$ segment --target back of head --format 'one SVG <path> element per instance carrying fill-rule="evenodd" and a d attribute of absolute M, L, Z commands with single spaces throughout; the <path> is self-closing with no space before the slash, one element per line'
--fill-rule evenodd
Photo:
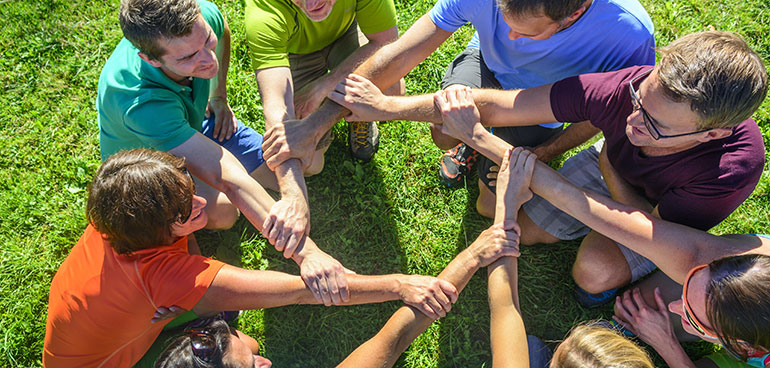
<path fill-rule="evenodd" d="M 707 297 L 706 306 L 707 317 L 723 345 L 731 351 L 745 359 L 748 354 L 748 348 L 770 351 L 770 256 L 754 254 L 727 257 L 711 262 L 709 268 L 711 278 L 706 288 Z M 738 340 L 744 341 L 752 346 L 743 345 Z"/>
<path fill-rule="evenodd" d="M 497 4 L 502 13 L 514 17 L 520 17 L 545 15 L 554 21 L 558 22 L 568 17 L 578 10 L 587 0 L 497 0 Z"/>
<path fill-rule="evenodd" d="M 196 0 L 122 0 L 119 13 L 119 20 L 124 37 L 142 52 L 152 59 L 157 60 L 166 52 L 157 42 L 160 38 L 170 39 L 189 35 L 200 12 L 199 7 Z"/>
<path fill-rule="evenodd" d="M 613 367 L 624 368 L 650 368 L 654 367 L 647 353 L 638 346 L 611 329 L 601 326 L 589 324 L 582 324 L 574 328 L 570 334 L 559 346 L 553 356 L 552 367 L 565 368 L 609 368 Z"/>
<path fill-rule="evenodd" d="M 193 349 L 192 334 L 187 331 L 180 336 L 171 341 L 166 348 L 157 359 L 154 366 L 156 368 L 187 368 L 191 367 L 198 368 L 237 368 L 227 362 L 225 358 L 229 345 L 229 339 L 235 336 L 231 334 L 230 328 L 224 320 L 216 320 L 197 330 L 203 332 L 214 346 L 210 355 L 207 356 L 208 362 L 204 361 L 195 355 Z"/>
<path fill-rule="evenodd" d="M 115 251 L 122 254 L 161 245 L 169 238 L 171 225 L 191 212 L 194 184 L 184 173 L 184 160 L 168 153 L 144 149 L 136 149 L 128 151 L 122 151 L 108 158 L 98 170 L 94 179 L 90 186 L 86 209 L 86 216 L 89 222 L 108 240 Z"/>
<path fill-rule="evenodd" d="M 671 101 L 688 103 L 693 111 L 700 117 L 698 124 L 698 129 L 730 128 L 749 118 L 758 108 L 764 100 L 768 88 L 767 73 L 763 61 L 740 36 L 729 32 L 709 31 L 686 35 L 659 49 L 662 57 L 658 65 L 658 76 L 663 89 Z"/>

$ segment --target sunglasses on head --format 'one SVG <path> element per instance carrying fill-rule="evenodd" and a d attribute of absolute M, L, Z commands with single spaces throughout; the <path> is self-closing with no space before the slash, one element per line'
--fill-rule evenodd
<path fill-rule="evenodd" d="M 212 363 L 212 359 L 218 350 L 216 339 L 213 332 L 208 329 L 193 328 L 185 330 L 185 332 L 190 338 L 190 345 L 194 358 L 204 363 Z M 232 327 L 228 326 L 229 331 L 233 336 L 237 337 L 237 333 Z"/>
<path fill-rule="evenodd" d="M 712 332 L 705 328 L 703 324 L 695 318 L 691 307 L 687 299 L 688 287 L 689 282 L 694 274 L 699 271 L 707 267 L 709 265 L 702 265 L 694 268 L 690 270 L 685 280 L 682 291 L 682 300 L 684 307 L 685 316 L 688 322 L 696 331 L 705 336 L 717 339 L 718 337 Z"/>

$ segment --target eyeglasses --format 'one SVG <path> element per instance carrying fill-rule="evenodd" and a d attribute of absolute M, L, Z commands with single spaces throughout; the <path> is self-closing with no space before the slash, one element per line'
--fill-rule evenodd
<path fill-rule="evenodd" d="M 186 167 L 179 168 L 181 169 L 179 170 L 183 173 L 188 177 L 192 185 L 192 192 L 194 193 L 196 190 L 195 186 L 195 182 Z M 186 215 L 180 218 L 179 221 L 181 223 L 186 223 L 189 219 L 192 213 L 192 194 L 189 201 L 190 203 L 190 208 Z"/>
<path fill-rule="evenodd" d="M 688 285 L 690 280 L 695 273 L 709 266 L 704 264 L 705 265 L 698 266 L 690 270 L 685 280 L 682 291 L 682 300 L 684 307 L 685 316 L 688 322 L 696 331 L 705 336 L 717 339 L 719 338 L 713 333 L 705 328 L 702 323 L 695 318 L 691 307 L 688 301 L 687 296 Z"/>
<path fill-rule="evenodd" d="M 647 112 L 642 105 L 640 97 L 638 93 L 634 88 L 634 84 L 638 79 L 651 73 L 653 69 L 651 69 L 633 78 L 629 83 L 629 89 L 632 103 L 633 111 L 640 110 L 642 115 L 645 126 L 651 136 L 654 140 L 658 140 L 662 138 L 671 138 L 692 135 L 708 131 L 712 129 L 699 130 L 692 132 L 670 135 L 665 135 L 660 132 L 656 126 L 656 124 L 661 125 L 655 121 Z"/>

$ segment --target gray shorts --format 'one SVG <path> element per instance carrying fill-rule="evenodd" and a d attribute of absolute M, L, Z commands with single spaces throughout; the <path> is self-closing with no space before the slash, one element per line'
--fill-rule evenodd
<path fill-rule="evenodd" d="M 450 63 L 441 84 L 442 90 L 454 84 L 477 88 L 503 89 L 496 77 L 488 68 L 479 49 L 467 48 Z M 492 133 L 514 146 L 526 146 L 533 147 L 539 145 L 561 131 L 563 127 L 549 128 L 536 125 L 534 126 L 512 127 L 499 127 L 492 129 Z M 489 186 L 488 176 L 491 167 L 496 165 L 494 162 L 482 156 L 477 164 L 479 178 L 494 192 L 494 188 Z"/>
<path fill-rule="evenodd" d="M 522 208 L 535 224 L 556 238 L 563 240 L 572 240 L 587 235 L 591 229 L 573 217 L 560 210 L 538 195 L 534 195 L 532 199 L 523 205 Z M 558 171 L 572 183 L 577 186 L 590 191 L 609 197 L 610 194 L 599 168 L 598 157 L 604 142 L 603 138 L 590 147 L 569 158 Z M 616 243 L 623 254 L 632 272 L 632 281 L 635 281 L 653 271 L 656 267 L 651 261 L 621 244 Z"/>
<path fill-rule="evenodd" d="M 312 53 L 306 54 L 288 54 L 293 83 L 295 92 L 308 84 L 325 75 L 332 69 L 343 62 L 345 59 L 367 41 L 364 35 L 360 31 L 355 20 L 345 33 L 335 41 L 322 49 Z M 316 150 L 321 150 L 329 147 L 333 139 L 331 131 L 327 131 L 317 145 Z"/>

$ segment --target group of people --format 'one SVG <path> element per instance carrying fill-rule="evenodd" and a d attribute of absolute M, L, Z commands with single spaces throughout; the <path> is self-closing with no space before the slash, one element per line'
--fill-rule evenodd
<path fill-rule="evenodd" d="M 89 189 L 86 211 L 88 227 L 57 272 L 51 284 L 43 358 L 46 367 L 156 366 L 161 367 L 270 367 L 254 339 L 229 326 L 238 311 L 296 304 L 345 305 L 400 300 L 407 304 L 395 312 L 379 332 L 344 359 L 340 367 L 390 367 L 409 344 L 437 318 L 445 316 L 474 272 L 488 266 L 491 348 L 494 367 L 652 367 L 647 353 L 622 335 L 635 335 L 652 346 L 671 367 L 766 367 L 770 360 L 770 238 L 762 235 L 713 236 L 705 231 L 721 222 L 751 194 L 763 171 L 765 154 L 762 134 L 751 116 L 765 98 L 768 86 L 764 62 L 738 35 L 711 31 L 687 35 L 661 48 L 657 66 L 652 22 L 638 0 L 440 0 L 399 37 L 393 0 L 246 0 L 246 37 L 265 116 L 265 137 L 238 120 L 228 103 L 226 87 L 231 38 L 229 26 L 216 5 L 206 0 L 121 0 L 119 19 L 124 36 L 102 69 L 96 100 L 102 161 Z M 478 212 L 495 222 L 436 277 L 398 274 L 366 276 L 353 273 L 311 241 L 306 176 L 320 173 L 332 137 L 330 130 L 342 118 L 348 121 L 352 156 L 369 161 L 379 145 L 377 122 L 399 120 L 431 123 L 432 140 L 446 152 L 439 165 L 443 183 L 457 186 L 475 163 L 479 179 Z M 519 309 L 517 265 L 520 244 L 550 243 L 583 237 L 573 269 L 576 299 L 587 308 L 615 301 L 613 320 L 577 326 L 553 354 L 535 336 L 527 336 Z M 201 255 L 194 233 L 199 229 L 229 229 L 241 214 L 300 269 L 300 275 L 241 269 Z M 448 67 L 439 92 L 405 97 L 403 77 L 467 22 L 477 30 L 468 46 Z M 693 363 L 678 342 L 699 338 L 724 346 L 723 350 Z M 566 161 L 558 173 L 543 163 L 602 132 L 604 138 Z M 164 331 L 177 334 L 173 342 L 158 338 Z M 265 189 L 280 193 L 278 202 Z"/>

